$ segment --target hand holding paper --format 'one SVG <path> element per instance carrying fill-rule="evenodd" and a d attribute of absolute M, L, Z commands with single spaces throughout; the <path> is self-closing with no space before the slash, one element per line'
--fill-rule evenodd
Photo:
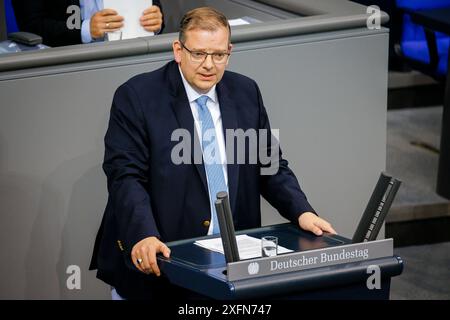
<path fill-rule="evenodd" d="M 90 29 L 91 37 L 94 39 L 102 38 L 106 32 L 116 31 L 123 27 L 123 17 L 119 15 L 115 10 L 111 9 L 104 9 L 97 12 L 91 17 L 90 22 Z"/>
<path fill-rule="evenodd" d="M 151 6 L 150 8 L 146 9 L 140 19 L 141 27 L 142 25 L 146 31 L 158 33 L 160 29 L 161 31 L 163 21 L 163 17 L 159 7 L 157 6 Z"/>
<path fill-rule="evenodd" d="M 135 0 L 131 1 L 119 0 L 104 0 L 104 7 L 113 9 L 118 12 L 118 14 L 124 18 L 123 28 L 121 29 L 122 33 L 122 39 L 128 39 L 154 35 L 154 32 L 160 30 L 162 25 L 162 14 L 158 6 L 152 6 L 153 1 L 149 0 Z"/>

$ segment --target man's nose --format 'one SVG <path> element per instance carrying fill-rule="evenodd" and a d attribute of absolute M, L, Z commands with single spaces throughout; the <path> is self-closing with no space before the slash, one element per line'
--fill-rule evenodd
<path fill-rule="evenodd" d="M 203 67 L 207 69 L 212 69 L 214 67 L 214 63 L 212 57 L 212 55 L 207 55 L 207 56 L 203 64 Z"/>

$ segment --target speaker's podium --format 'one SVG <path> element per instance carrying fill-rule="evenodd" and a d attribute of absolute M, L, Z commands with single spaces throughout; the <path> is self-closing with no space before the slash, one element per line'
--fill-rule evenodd
<path fill-rule="evenodd" d="M 159 263 L 162 271 L 171 283 L 214 299 L 226 300 L 267 298 L 276 299 L 389 299 L 391 277 L 401 274 L 403 267 L 402 259 L 393 254 L 393 239 L 374 240 L 386 213 L 398 188 L 398 184 L 391 183 L 390 194 L 375 191 L 352 240 L 336 235 L 326 234 L 319 236 L 303 231 L 296 225 L 289 223 L 235 232 L 237 236 L 244 235 L 259 239 L 268 235 L 278 237 L 278 245 L 293 251 L 270 257 L 262 257 L 243 260 L 238 256 L 234 230 L 226 230 L 227 219 L 220 215 L 222 211 L 218 210 L 218 214 L 225 254 L 207 249 L 197 245 L 196 241 L 215 238 L 211 236 L 166 243 L 172 251 L 169 259 L 159 256 Z M 374 214 L 370 213 L 372 204 L 378 204 Z M 365 237 L 355 241 L 360 233 Z M 381 194 L 379 199 L 375 199 L 377 194 Z M 379 222 L 368 219 L 369 216 Z M 367 228 L 367 232 L 360 231 Z M 227 241 L 232 238 L 231 244 Z"/>
<path fill-rule="evenodd" d="M 402 272 L 403 265 L 401 259 L 392 253 L 392 239 L 354 244 L 348 239 L 338 236 L 327 235 L 319 237 L 302 231 L 292 223 L 236 232 L 258 238 L 267 235 L 278 236 L 279 245 L 294 250 L 294 252 L 273 257 L 258 258 L 227 263 L 223 254 L 196 245 L 194 241 L 208 238 L 191 239 L 168 243 L 171 250 L 171 259 L 160 258 L 160 264 L 163 272 L 173 284 L 183 287 L 214 299 L 283 298 L 306 299 L 389 299 L 390 278 Z"/>

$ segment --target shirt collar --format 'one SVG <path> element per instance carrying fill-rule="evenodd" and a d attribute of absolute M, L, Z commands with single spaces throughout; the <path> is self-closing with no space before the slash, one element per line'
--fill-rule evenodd
<path fill-rule="evenodd" d="M 217 100 L 216 85 L 215 85 L 205 94 L 198 93 L 188 82 L 185 78 L 179 65 L 178 64 L 178 68 L 183 82 L 188 99 L 190 103 L 194 102 L 201 96 L 205 95 L 209 97 L 214 103 L 217 103 Z"/>

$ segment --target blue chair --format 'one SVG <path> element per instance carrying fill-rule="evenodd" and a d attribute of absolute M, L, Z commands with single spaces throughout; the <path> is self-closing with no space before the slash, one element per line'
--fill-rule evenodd
<path fill-rule="evenodd" d="M 438 171 L 436 192 L 441 196 L 450 199 L 450 70 L 448 64 L 449 55 L 450 29 L 450 0 L 436 0 L 432 1 L 408 0 L 397 0 L 397 4 L 400 11 L 404 13 L 404 29 L 401 41 L 401 50 L 403 55 L 413 67 L 433 77 L 444 84 L 445 88 L 442 122 Z M 445 35 L 436 31 L 445 32 Z"/>
<path fill-rule="evenodd" d="M 4 0 L 5 10 L 6 22 L 7 34 L 19 31 L 16 20 L 14 12 L 12 5 L 11 0 Z"/>
<path fill-rule="evenodd" d="M 427 30 L 422 26 L 414 23 L 411 17 L 415 11 L 420 10 L 444 8 L 450 7 L 450 0 L 396 0 L 397 9 L 402 13 L 402 32 L 400 42 L 401 54 L 412 67 L 441 81 L 446 77 L 448 66 L 448 57 L 450 38 L 449 36 L 432 30 Z"/>

